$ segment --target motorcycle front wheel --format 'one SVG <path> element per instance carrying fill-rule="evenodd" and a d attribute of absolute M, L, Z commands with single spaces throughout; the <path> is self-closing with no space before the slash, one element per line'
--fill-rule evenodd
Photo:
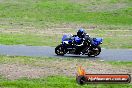
<path fill-rule="evenodd" d="M 55 48 L 55 52 L 58 56 L 59 55 L 63 56 L 65 53 L 64 54 L 64 50 L 61 43 L 60 45 L 59 45 Z"/>
<path fill-rule="evenodd" d="M 96 47 L 91 50 L 90 51 L 88 54 L 89 57 L 94 57 L 100 54 L 101 50 L 101 48 L 102 47 L 98 46 Z"/>

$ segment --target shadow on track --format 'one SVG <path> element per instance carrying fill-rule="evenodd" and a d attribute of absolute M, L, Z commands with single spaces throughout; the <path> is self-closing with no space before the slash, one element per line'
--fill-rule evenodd
<path fill-rule="evenodd" d="M 95 60 L 99 60 L 101 58 L 99 57 L 89 57 L 85 55 L 86 56 L 82 55 L 63 55 L 65 56 L 54 55 L 55 57 L 60 58 L 69 58 L 73 59 L 71 58 L 76 59 L 84 59 Z"/>

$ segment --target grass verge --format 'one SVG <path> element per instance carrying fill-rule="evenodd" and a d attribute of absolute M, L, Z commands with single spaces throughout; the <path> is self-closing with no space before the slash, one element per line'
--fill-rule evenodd
<path fill-rule="evenodd" d="M 92 87 L 97 88 L 120 88 L 118 87 L 123 88 L 131 88 L 132 85 L 130 84 L 92 84 L 84 85 L 82 86 L 77 84 L 74 77 L 70 77 L 58 76 L 49 76 L 51 77 L 36 79 L 26 79 L 26 78 L 15 80 L 9 80 L 3 79 L 0 81 L 0 85 L 1 87 L 12 88 L 94 88 Z"/>
<path fill-rule="evenodd" d="M 131 32 L 132 27 L 131 22 L 132 24 L 131 5 L 131 0 L 102 0 L 98 1 L 96 0 L 77 0 L 76 2 L 73 0 L 34 0 L 23 0 L 25 1 L 15 0 L 12 1 L 8 0 L 4 0 L 0 1 L 0 31 L 2 31 L 0 34 L 0 44 L 22 44 L 26 45 L 49 46 L 56 46 L 60 43 L 61 35 L 64 33 L 73 33 L 73 31 L 68 32 L 67 29 L 68 28 L 75 31 L 73 28 L 83 27 L 89 29 L 96 29 L 96 31 L 88 31 L 89 34 L 93 32 L 93 36 L 97 34 L 102 36 L 98 36 L 104 38 L 103 48 L 132 48 L 132 42 L 129 40 L 132 40 L 132 30 Z M 22 31 L 24 30 L 22 29 L 27 30 L 22 33 L 24 34 L 18 33 L 14 33 L 13 31 L 15 30 Z M 27 33 L 28 30 L 33 31 L 35 30 L 39 31 L 41 31 L 38 33 L 35 31 L 35 33 L 29 32 L 31 33 Z M 114 32 L 116 31 L 110 32 L 106 30 L 119 30 L 123 32 Z M 4 33 L 9 29 L 11 33 Z M 127 33 L 123 31 L 125 30 L 129 30 Z M 60 28 L 60 30 L 56 30 L 55 28 Z M 103 24 L 103 27 L 98 27 Z M 49 30 L 47 29 L 53 29 L 53 31 Z M 105 27 L 109 25 L 111 27 Z M 40 34 L 42 30 L 42 35 L 40 35 Z M 99 31 L 100 29 L 104 31 Z M 61 28 L 65 28 L 66 29 L 61 29 Z"/>
<path fill-rule="evenodd" d="M 22 44 L 26 45 L 39 46 L 53 46 L 55 47 L 61 43 L 61 38 L 63 35 L 62 33 L 58 34 L 56 33 L 60 31 L 58 30 L 55 31 L 57 32 L 52 34 L 48 33 L 50 34 L 46 33 L 48 34 L 39 33 L 42 31 L 34 33 L 33 32 L 19 33 L 21 32 L 15 33 L 9 33 L 11 32 L 5 33 L 6 32 L 0 33 L 0 42 L 1 44 L 12 45 Z M 91 36 L 92 37 L 102 37 L 103 39 L 103 44 L 101 46 L 105 48 L 132 48 L 132 41 L 129 40 L 132 40 L 131 34 L 132 32 L 131 30 L 122 31 L 120 30 L 115 31 L 113 30 L 100 30 L 96 29 L 94 30 L 87 30 L 87 34 L 88 32 Z M 68 30 L 64 32 L 66 33 L 70 33 L 74 34 L 76 33 L 74 32 L 76 31 L 72 30 L 69 32 L 69 30 Z"/>
<path fill-rule="evenodd" d="M 124 61 L 126 62 L 122 61 L 109 61 L 108 63 L 114 66 L 120 67 L 124 66 L 125 67 L 132 67 L 132 61 Z"/>
<path fill-rule="evenodd" d="M 129 0 L 123 0 L 112 3 L 113 0 L 110 0 L 106 1 L 102 0 L 99 2 L 94 1 L 90 1 L 88 2 L 92 4 L 91 5 L 87 2 L 82 4 L 80 3 L 73 3 L 69 1 L 65 0 L 52 0 L 48 1 L 48 0 L 45 1 L 41 0 L 38 1 L 28 0 L 21 1 L 17 0 L 11 1 L 7 0 L 9 1 L 2 1 L 0 4 L 0 14 L 1 12 L 0 18 L 1 18 L 0 20 L 6 21 L 6 19 L 8 24 L 9 22 L 9 25 L 19 24 L 22 25 L 26 25 L 28 24 L 32 26 L 43 27 L 49 26 L 54 23 L 55 24 L 65 23 L 88 23 L 103 24 L 107 24 L 112 25 L 110 24 L 119 25 L 131 25 L 131 18 L 132 20 L 131 13 L 131 1 Z M 110 11 L 106 9 L 106 11 L 102 10 L 98 11 L 93 11 L 89 10 L 90 6 L 94 8 L 99 5 L 99 7 L 104 6 L 103 8 L 108 7 L 104 5 L 107 3 L 109 5 L 111 5 L 121 3 L 128 5 L 126 6 L 122 6 L 122 8 L 118 9 L 114 8 L 116 10 L 114 11 Z M 77 1 L 80 2 L 82 1 Z M 102 5 L 101 3 L 102 1 Z M 121 6 L 120 4 L 119 5 Z"/>
<path fill-rule="evenodd" d="M 1 56 L 0 54 L 0 64 L 7 63 L 13 63 L 11 64 L 16 63 L 18 63 L 26 65 L 26 64 L 29 65 L 35 66 L 39 66 L 41 67 L 46 65 L 46 62 L 53 63 L 51 62 L 55 62 L 56 64 L 60 62 L 63 62 L 61 63 L 66 62 L 67 64 L 69 63 L 70 65 L 70 62 L 73 62 L 77 64 L 78 62 L 78 64 L 81 63 L 79 64 L 83 63 L 84 66 L 87 66 L 92 65 L 92 62 L 98 63 L 109 64 L 111 65 L 121 67 L 119 66 L 128 67 L 132 67 L 132 61 L 111 61 L 101 62 L 98 60 L 92 60 L 79 58 L 75 59 L 77 58 L 57 58 L 43 57 L 28 57 L 24 56 L 26 57 L 22 56 Z"/>

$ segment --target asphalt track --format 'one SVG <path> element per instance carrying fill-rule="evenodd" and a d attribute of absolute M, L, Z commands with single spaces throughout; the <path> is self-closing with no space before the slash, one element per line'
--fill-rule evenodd
<path fill-rule="evenodd" d="M 81 58 L 85 59 L 89 59 L 94 60 L 92 59 L 96 60 L 95 59 L 99 60 L 110 61 L 114 60 L 119 61 L 132 61 L 132 49 L 102 49 L 102 51 L 100 55 L 96 57 L 92 58 L 87 56 L 77 55 L 71 55 L 57 56 L 54 52 L 54 47 L 42 46 L 33 46 L 17 45 L 0 45 L 0 55 L 16 56 L 27 56 L 42 57 L 50 57 L 63 58 L 68 57 L 73 58 L 77 58 L 81 59 Z"/>

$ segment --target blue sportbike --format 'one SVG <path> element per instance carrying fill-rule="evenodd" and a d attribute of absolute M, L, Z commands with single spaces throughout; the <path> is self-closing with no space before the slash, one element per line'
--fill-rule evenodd
<path fill-rule="evenodd" d="M 98 45 L 102 44 L 103 39 L 101 38 L 91 38 L 91 41 L 89 41 L 89 37 L 86 36 L 86 37 L 82 39 L 75 35 L 76 36 L 68 35 L 63 35 L 61 44 L 56 47 L 55 49 L 55 53 L 58 55 L 64 56 L 62 55 L 66 54 L 70 54 L 81 55 L 88 55 L 90 57 L 94 57 L 100 54 L 101 51 L 101 47 Z"/>

